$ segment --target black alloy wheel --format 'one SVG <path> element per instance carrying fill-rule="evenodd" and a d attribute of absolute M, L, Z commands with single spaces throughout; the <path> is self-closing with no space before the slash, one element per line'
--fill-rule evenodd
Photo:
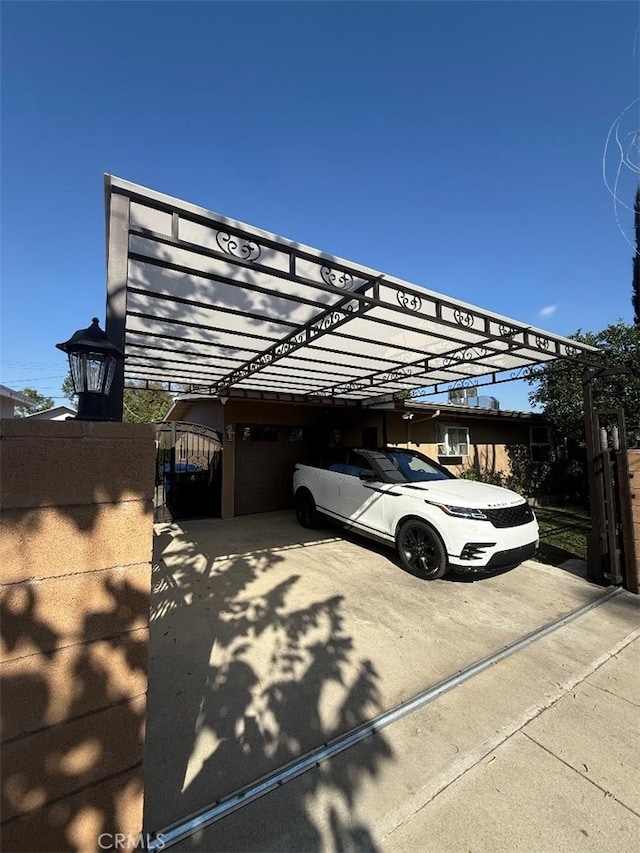
<path fill-rule="evenodd" d="M 313 529 L 317 527 L 319 522 L 318 514 L 314 500 L 311 494 L 306 489 L 302 489 L 296 494 L 295 501 L 295 510 L 298 521 L 301 526 L 308 529 Z"/>
<path fill-rule="evenodd" d="M 445 548 L 438 534 L 427 524 L 417 519 L 410 519 L 403 524 L 397 536 L 397 549 L 400 560 L 405 569 L 418 576 L 429 580 L 442 578 L 447 570 L 447 556 Z"/>

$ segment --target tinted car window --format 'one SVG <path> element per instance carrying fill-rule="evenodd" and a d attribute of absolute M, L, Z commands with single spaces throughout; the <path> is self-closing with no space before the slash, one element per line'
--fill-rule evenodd
<path fill-rule="evenodd" d="M 401 474 L 404 481 L 417 482 L 443 480 L 452 479 L 451 475 L 444 471 L 435 463 L 430 460 L 426 457 L 417 455 L 399 450 L 389 450 L 386 454 L 395 465 Z"/>
<path fill-rule="evenodd" d="M 352 451 L 349 455 L 349 461 L 351 466 L 356 469 L 356 476 L 363 470 L 372 471 L 370 472 L 376 473 L 370 461 L 362 454 L 356 451 Z"/>
<path fill-rule="evenodd" d="M 397 483 L 406 482 L 407 478 L 400 468 L 396 461 L 392 457 L 390 453 L 376 452 L 370 452 L 369 454 L 383 474 L 387 482 Z"/>
<path fill-rule="evenodd" d="M 342 453 L 341 461 L 334 462 L 329 465 L 329 470 L 338 473 L 346 474 L 351 476 L 358 477 L 361 471 L 366 470 L 376 474 L 373 467 L 367 458 L 357 451 L 350 450 Z"/>

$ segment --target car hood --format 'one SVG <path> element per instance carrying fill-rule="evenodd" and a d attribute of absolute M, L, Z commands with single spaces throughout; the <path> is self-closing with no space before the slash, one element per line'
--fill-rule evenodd
<path fill-rule="evenodd" d="M 459 479 L 428 481 L 400 485 L 400 491 L 407 496 L 419 497 L 432 502 L 464 507 L 477 508 L 492 508 L 511 507 L 523 503 L 524 497 L 510 490 L 500 487 L 475 481 Z"/>

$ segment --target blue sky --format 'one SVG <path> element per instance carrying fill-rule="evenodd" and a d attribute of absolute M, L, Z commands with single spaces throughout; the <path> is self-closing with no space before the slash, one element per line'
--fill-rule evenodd
<path fill-rule="evenodd" d="M 607 192 L 602 175 L 603 152 L 611 123 L 638 95 L 638 4 L 629 2 L 313 3 L 3 2 L 2 7 L 2 382 L 17 389 L 30 385 L 58 399 L 67 361 L 54 345 L 105 312 L 103 172 L 113 174 L 478 305 L 561 334 L 599 329 L 621 318 L 631 323 L 632 216 Z M 504 407 L 527 407 L 526 390 L 503 385 L 495 389 Z M 616 190 L 622 203 L 632 204 L 637 175 L 623 167 Z M 625 112 L 624 139 L 638 129 L 638 109 Z M 606 167 L 611 183 L 618 172 L 617 148 L 610 146 Z"/>

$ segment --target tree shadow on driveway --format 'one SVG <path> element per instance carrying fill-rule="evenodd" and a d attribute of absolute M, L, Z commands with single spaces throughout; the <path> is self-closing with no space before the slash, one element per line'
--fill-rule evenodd
<path fill-rule="evenodd" d="M 371 661 L 355 656 L 353 640 L 344 629 L 343 598 L 339 595 L 314 600 L 282 551 L 314 547 L 314 541 L 328 539 L 327 535 L 302 530 L 295 539 L 281 530 L 252 530 L 252 551 L 242 547 L 234 555 L 216 523 L 197 522 L 157 527 L 151 621 L 148 720 L 145 759 L 145 830 L 151 833 L 211 804 L 381 712 L 377 673 Z M 329 762 L 304 777 L 299 796 L 287 799 L 288 816 L 309 849 L 326 849 L 327 831 L 340 847 L 357 840 L 359 849 L 375 850 L 366 826 L 359 823 L 353 807 L 359 784 L 377 775 L 382 763 L 392 758 L 391 749 L 382 734 L 369 738 L 366 756 L 340 764 L 340 771 Z M 237 533 L 240 546 L 248 523 L 234 519 L 224 530 Z M 325 803 L 321 829 L 309 806 L 314 798 Z M 246 849 L 248 839 L 226 837 L 224 849 Z M 268 838 L 262 839 L 262 850 L 270 846 Z"/>

